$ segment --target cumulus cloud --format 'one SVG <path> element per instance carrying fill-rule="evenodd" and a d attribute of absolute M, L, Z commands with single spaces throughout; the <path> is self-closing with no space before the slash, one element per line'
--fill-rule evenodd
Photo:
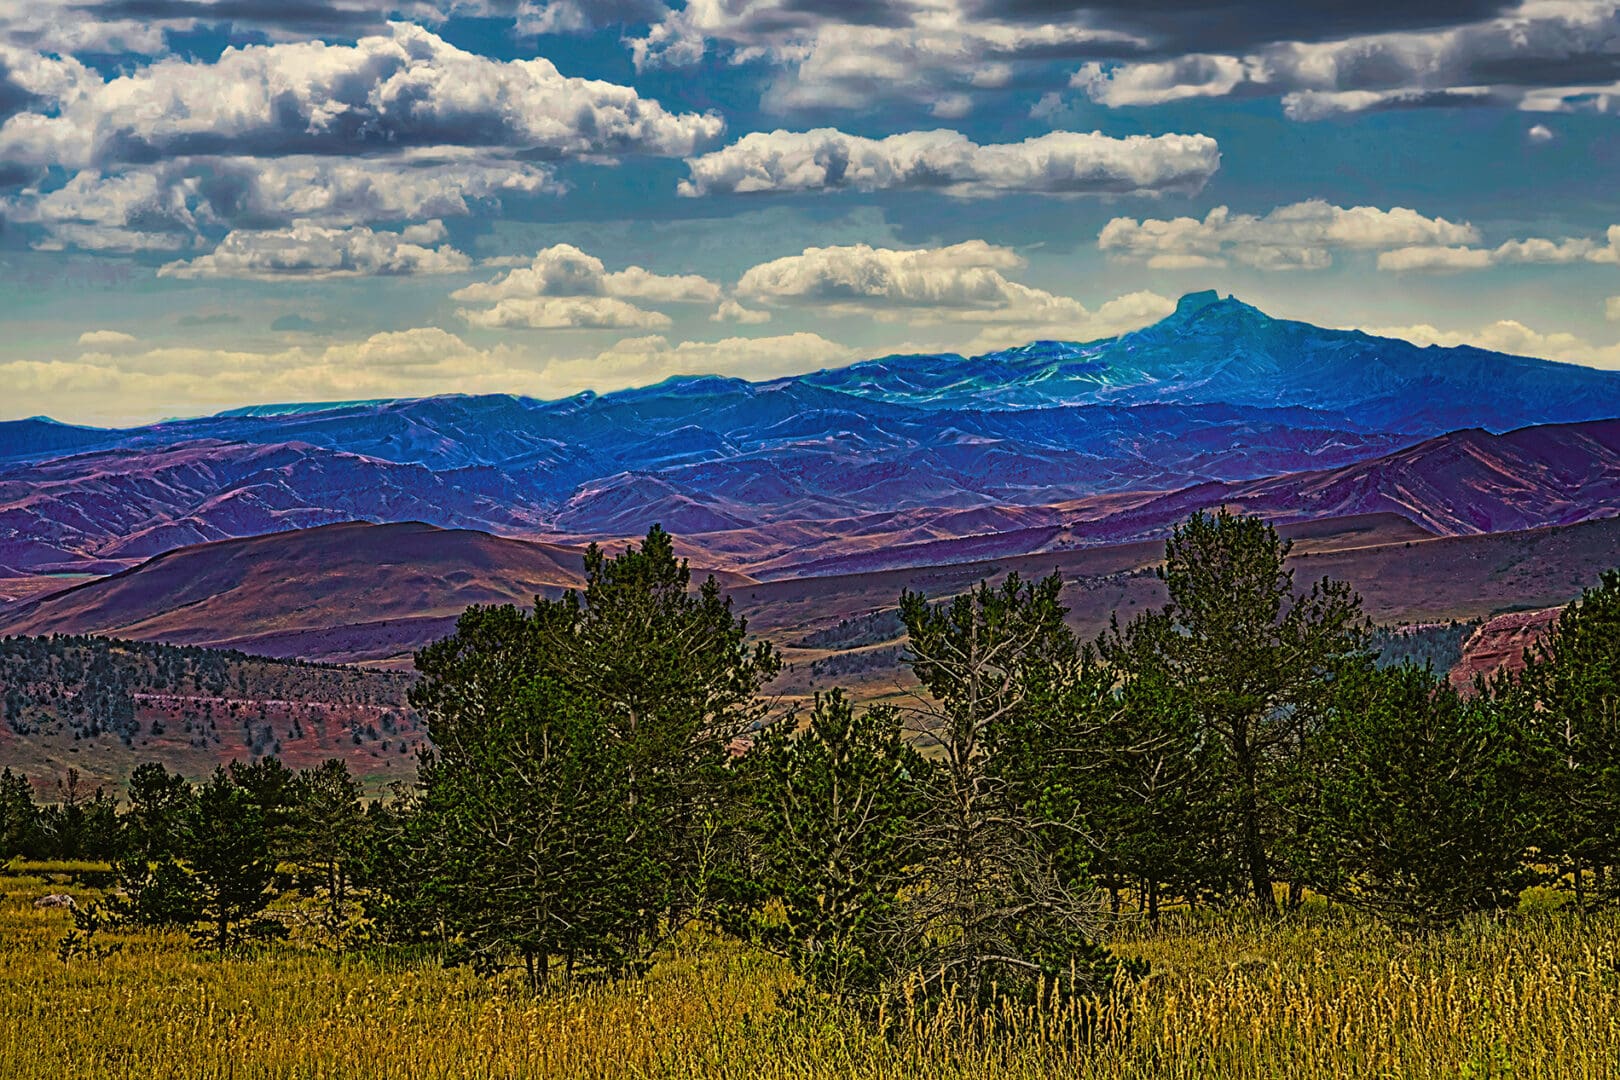
<path fill-rule="evenodd" d="M 63 358 L 0 362 L 0 383 L 25 409 L 79 422 L 124 425 L 184 413 L 199 414 L 250 403 L 414 396 L 448 393 L 521 393 L 552 399 L 588 389 L 607 391 L 656 381 L 670 375 L 715 373 L 760 378 L 811 370 L 854 360 L 854 351 L 810 333 L 765 338 L 673 343 L 662 337 L 633 337 L 597 354 L 563 357 L 542 355 L 504 344 L 483 350 L 435 326 L 373 335 L 358 341 L 260 351 L 236 349 L 168 348 L 90 352 Z"/>
<path fill-rule="evenodd" d="M 628 301 L 637 300 L 655 303 L 717 303 L 722 296 L 718 285 L 698 275 L 658 275 L 637 265 L 610 273 L 599 259 L 569 244 L 560 244 L 542 250 L 528 263 L 493 279 L 456 290 L 451 298 L 464 303 L 491 305 L 482 309 L 462 309 L 459 314 L 473 325 L 489 328 L 664 328 L 672 321 L 661 313 L 645 310 Z"/>
<path fill-rule="evenodd" d="M 88 348 L 101 349 L 118 348 L 136 343 L 138 339 L 133 335 L 125 332 L 104 329 L 88 331 L 80 334 L 77 343 Z"/>
<path fill-rule="evenodd" d="M 1443 330 L 1428 324 L 1380 327 L 1366 326 L 1356 328 L 1377 336 L 1398 338 L 1421 345 L 1437 345 L 1448 347 L 1467 345 L 1509 354 L 1535 357 L 1604 368 L 1620 368 L 1620 344 L 1601 346 L 1593 344 L 1572 333 L 1561 331 L 1545 332 L 1536 330 L 1517 320 L 1500 320 L 1473 330 Z"/>
<path fill-rule="evenodd" d="M 1546 125 L 1538 123 L 1529 128 L 1526 134 L 1530 141 L 1536 143 L 1544 143 L 1552 141 L 1555 137 L 1555 133 Z"/>
<path fill-rule="evenodd" d="M 755 325 L 767 323 L 772 319 L 771 312 L 746 308 L 735 300 L 729 298 L 724 300 L 710 317 L 711 322 L 734 322 L 746 325 Z"/>
<path fill-rule="evenodd" d="M 428 146 L 492 147 L 558 156 L 598 156 L 631 153 L 684 156 L 720 134 L 724 124 L 716 114 L 673 114 L 627 85 L 565 76 L 546 58 L 502 62 L 457 48 L 422 27 L 399 23 L 385 35 L 361 38 L 353 45 L 330 45 L 317 41 L 226 49 L 215 62 L 167 58 L 80 91 L 52 112 L 21 111 L 0 124 L 0 160 L 18 164 L 90 168 L 182 155 L 242 155 L 339 154 Z"/>
<path fill-rule="evenodd" d="M 176 250 L 198 243 L 205 229 L 225 225 L 259 229 L 299 221 L 334 226 L 463 216 L 508 196 L 555 195 L 564 190 L 549 168 L 452 147 L 373 158 L 184 158 L 111 172 L 81 170 L 56 189 L 27 188 L 0 200 L 0 215 L 15 225 L 38 226 L 42 232 L 38 247 L 74 246 L 94 250 Z"/>
<path fill-rule="evenodd" d="M 1219 268 L 1234 262 L 1264 270 L 1317 269 L 1331 265 L 1333 249 L 1372 251 L 1423 246 L 1434 247 L 1478 242 L 1478 231 L 1471 225 L 1423 215 L 1409 208 L 1337 207 L 1319 199 L 1278 207 L 1264 215 L 1238 214 L 1223 206 L 1211 210 L 1202 220 L 1189 217 L 1138 220 L 1126 217 L 1112 219 L 1099 234 L 1098 247 L 1113 256 L 1139 261 L 1158 269 Z"/>
<path fill-rule="evenodd" d="M 1377 262 L 1379 270 L 1402 272 L 1425 271 L 1437 272 L 1474 270 L 1509 264 L 1564 264 L 1577 263 L 1620 264 L 1620 225 L 1610 227 L 1604 239 L 1568 238 L 1556 240 L 1541 238 L 1507 241 L 1493 248 L 1424 245 L 1400 248 L 1380 253 Z"/>
<path fill-rule="evenodd" d="M 304 223 L 278 230 L 238 230 L 228 233 L 213 252 L 193 259 L 167 263 L 158 270 L 159 276 L 186 279 L 211 278 L 237 278 L 264 281 L 459 273 L 471 268 L 472 260 L 444 242 L 447 233 L 441 221 L 436 220 L 392 232 L 376 232 L 367 227 L 331 228 Z"/>
<path fill-rule="evenodd" d="M 1525 0 L 1514 9 L 1444 13 L 1427 28 L 1324 36 L 1324 40 L 1289 40 L 1286 35 L 1242 53 L 1187 52 L 1165 59 L 1083 65 L 1073 80 L 1096 102 L 1111 106 L 1152 105 L 1194 97 L 1270 95 L 1280 97 L 1290 118 L 1311 121 L 1342 113 L 1443 106 L 1449 107 L 1501 103 L 1533 111 L 1609 110 L 1620 98 L 1620 7 L 1612 1 Z"/>
<path fill-rule="evenodd" d="M 530 298 L 518 297 L 502 299 L 487 308 L 458 310 L 458 314 L 472 326 L 487 329 L 661 329 L 671 325 L 672 319 L 659 312 L 646 310 L 618 298 L 603 296 L 563 296 Z"/>
<path fill-rule="evenodd" d="M 712 53 L 724 53 L 735 61 L 767 60 L 777 68 L 763 103 L 774 111 L 813 108 L 867 109 L 876 99 L 905 100 L 936 106 L 944 102 L 944 115 L 960 115 L 978 93 L 997 90 L 1013 81 L 1016 68 L 1068 55 L 1116 56 L 1136 51 L 1148 44 L 1140 35 L 1104 27 L 1090 17 L 1014 21 L 974 10 L 964 0 L 897 0 L 893 3 L 806 4 L 799 0 L 767 0 L 743 5 L 725 0 L 693 0 L 670 11 L 630 43 L 637 68 L 691 65 Z"/>
<path fill-rule="evenodd" d="M 1094 314 L 1081 302 L 1009 279 L 1005 273 L 1023 268 L 1026 260 L 1010 249 L 976 240 L 939 248 L 900 250 L 859 245 L 805 249 L 804 253 L 759 264 L 745 272 L 736 287 L 739 296 L 765 303 L 791 304 L 837 314 L 862 314 L 884 321 L 922 325 L 951 323 L 1001 326 L 992 336 L 1000 344 L 1040 337 L 1083 338 L 1102 337 L 1141 325 L 1174 310 L 1171 300 L 1144 292 L 1111 302 Z"/>
<path fill-rule="evenodd" d="M 983 197 L 1015 192 L 1057 195 L 1087 195 L 1200 191 L 1219 166 L 1220 156 L 1216 141 L 1204 135 L 1179 135 L 1110 137 L 1099 133 L 1053 132 L 1018 143 L 979 145 L 954 130 L 918 131 L 873 140 L 825 127 L 805 132 L 776 131 L 750 133 L 724 149 L 686 160 L 691 176 L 679 186 L 680 195 L 692 197 L 715 194 L 838 190 L 933 189 L 958 197 Z"/>

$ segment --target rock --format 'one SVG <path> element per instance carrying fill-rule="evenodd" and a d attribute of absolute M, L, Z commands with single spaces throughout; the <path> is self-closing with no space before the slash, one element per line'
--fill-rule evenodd
<path fill-rule="evenodd" d="M 58 909 L 77 910 L 78 906 L 75 900 L 68 894 L 50 894 L 37 899 L 34 903 L 35 908 Z"/>

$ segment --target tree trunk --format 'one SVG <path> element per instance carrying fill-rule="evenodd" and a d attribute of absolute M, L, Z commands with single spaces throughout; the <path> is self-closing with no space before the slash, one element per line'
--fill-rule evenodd
<path fill-rule="evenodd" d="M 1159 884 L 1157 880 L 1150 877 L 1147 883 L 1147 904 L 1149 921 L 1154 925 L 1158 925 L 1160 916 L 1159 903 Z"/>
<path fill-rule="evenodd" d="M 1238 758 L 1244 784 L 1240 806 L 1243 832 L 1243 848 L 1255 904 L 1265 913 L 1276 913 L 1276 900 L 1261 825 L 1255 763 L 1245 753 Z"/>
<path fill-rule="evenodd" d="M 1587 905 L 1583 864 L 1580 857 L 1576 856 L 1573 860 L 1573 881 L 1577 910 L 1584 914 L 1587 910 Z"/>

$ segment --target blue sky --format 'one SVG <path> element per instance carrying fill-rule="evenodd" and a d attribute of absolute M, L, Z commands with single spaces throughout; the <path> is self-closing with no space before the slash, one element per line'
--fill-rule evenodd
<path fill-rule="evenodd" d="M 1433 4 L 1018 0 L 699 0 L 335 0 L 0 0 L 0 414 L 119 424 L 261 402 L 506 391 L 550 397 L 704 371 L 763 378 L 901 350 L 977 352 L 1043 337 L 1091 339 L 1154 321 L 1184 292 L 1214 286 L 1282 316 L 1620 368 L 1620 119 L 1620 2 L 1442 0 Z"/>

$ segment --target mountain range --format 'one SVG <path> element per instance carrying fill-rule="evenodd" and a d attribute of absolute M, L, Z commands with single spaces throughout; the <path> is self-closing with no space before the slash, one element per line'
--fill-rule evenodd
<path fill-rule="evenodd" d="M 709 376 L 679 377 L 650 387 L 548 402 L 505 395 L 258 407 L 125 429 L 78 428 L 41 418 L 0 423 L 0 575 L 116 572 L 182 546 L 352 521 L 413 522 L 561 542 L 641 533 L 654 520 L 684 538 L 700 561 L 765 576 L 838 571 L 839 560 L 920 544 L 1035 542 L 982 538 L 1050 531 L 1046 544 L 1089 545 L 1152 535 L 1189 507 L 1225 500 L 1287 519 L 1392 510 L 1436 533 L 1464 533 L 1584 520 L 1616 511 L 1616 426 L 1586 423 L 1620 417 L 1620 374 L 1467 348 L 1443 349 L 1273 318 L 1234 298 L 1195 292 L 1157 325 L 1092 343 L 1043 342 L 982 356 L 901 356 L 764 382 Z"/>

